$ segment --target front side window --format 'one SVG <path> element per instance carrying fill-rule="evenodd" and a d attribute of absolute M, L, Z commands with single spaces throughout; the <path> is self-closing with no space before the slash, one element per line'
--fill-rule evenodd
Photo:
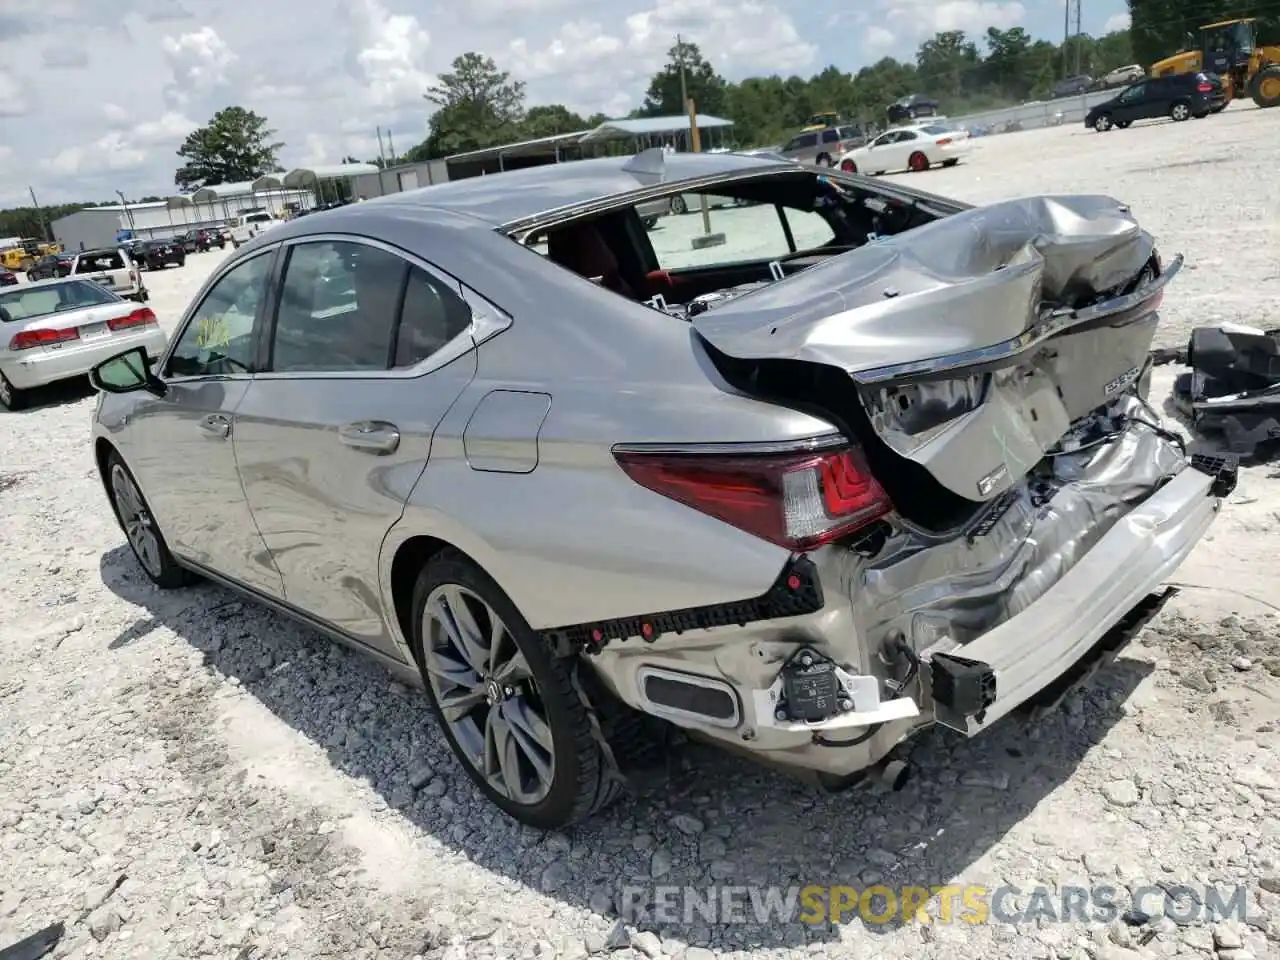
<path fill-rule="evenodd" d="M 1148 85 L 1144 83 L 1138 84 L 1128 89 L 1121 97 L 1122 101 L 1131 102 L 1140 99 L 1145 93 Z"/>
<path fill-rule="evenodd" d="M 322 241 L 298 244 L 291 249 L 282 285 L 273 338 L 271 368 L 275 372 L 358 371 L 384 371 L 391 367 L 397 317 L 409 265 L 397 255 L 375 247 L 343 241 Z"/>
<path fill-rule="evenodd" d="M 216 282 L 192 316 L 171 353 L 166 369 L 168 376 L 221 376 L 251 372 L 254 366 L 256 322 L 262 297 L 266 289 L 273 255 L 266 252 L 236 266 Z"/>

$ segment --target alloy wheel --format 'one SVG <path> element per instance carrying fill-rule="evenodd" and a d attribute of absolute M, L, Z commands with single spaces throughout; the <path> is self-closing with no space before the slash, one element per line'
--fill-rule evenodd
<path fill-rule="evenodd" d="M 423 611 L 424 669 L 441 713 L 462 753 L 485 781 L 504 798 L 530 807 L 546 798 L 552 788 L 555 771 L 554 744 L 545 709 L 528 662 L 501 617 L 475 593 L 457 584 L 442 584 L 429 594 Z"/>
<path fill-rule="evenodd" d="M 1176 121 L 1181 121 L 1187 119 L 1190 114 L 1189 106 L 1180 103 L 1173 106 L 1171 112 L 1172 118 Z"/>
<path fill-rule="evenodd" d="M 1094 126 L 1096 131 L 1104 132 L 1110 129 L 1112 125 L 1112 121 L 1109 116 L 1104 114 L 1096 119 Z"/>
<path fill-rule="evenodd" d="M 0 403 L 6 407 L 10 406 L 13 400 L 13 395 L 11 386 L 6 378 L 0 373 Z"/>
<path fill-rule="evenodd" d="M 151 517 L 135 484 L 121 465 L 117 463 L 111 470 L 110 480 L 116 507 L 127 537 L 139 561 L 151 576 L 159 577 L 162 573 L 162 566 L 159 540 Z"/>

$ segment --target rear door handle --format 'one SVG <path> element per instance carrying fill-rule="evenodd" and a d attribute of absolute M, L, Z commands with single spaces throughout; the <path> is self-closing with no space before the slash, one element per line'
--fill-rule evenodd
<path fill-rule="evenodd" d="M 208 434 L 221 438 L 227 438 L 231 430 L 231 424 L 227 417 L 220 415 L 210 415 L 203 418 L 200 423 L 200 428 Z"/>
<path fill-rule="evenodd" d="M 364 421 L 347 424 L 339 429 L 339 438 L 345 445 L 360 451 L 380 455 L 389 454 L 397 450 L 400 440 L 400 434 L 397 425 L 382 421 Z"/>

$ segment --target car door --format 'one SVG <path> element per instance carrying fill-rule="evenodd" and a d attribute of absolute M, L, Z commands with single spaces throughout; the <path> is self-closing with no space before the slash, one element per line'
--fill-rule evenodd
<path fill-rule="evenodd" d="M 1148 115 L 1144 111 L 1144 103 L 1149 82 L 1141 82 L 1131 86 L 1118 96 L 1113 119 L 1123 122 L 1131 122 L 1135 120 L 1144 118 Z"/>
<path fill-rule="evenodd" d="M 282 596 L 282 580 L 253 521 L 240 480 L 233 445 L 236 428 L 236 411 L 251 383 L 262 320 L 262 310 L 275 253 L 268 250 L 233 265 L 218 276 L 185 319 L 157 371 L 166 384 L 165 395 L 141 401 L 134 416 L 139 446 L 126 455 L 172 552 L 277 599 Z"/>
<path fill-rule="evenodd" d="M 245 492 L 257 525 L 283 577 L 287 603 L 359 641 L 398 658 L 397 649 L 384 621 L 378 572 L 381 547 L 388 530 L 400 519 L 405 501 L 425 467 L 437 425 L 476 372 L 476 354 L 470 334 L 471 312 L 458 283 L 426 264 L 374 241 L 347 236 L 302 238 L 288 243 L 262 371 L 256 376 L 237 412 L 235 451 Z"/>
<path fill-rule="evenodd" d="M 898 132 L 897 136 L 889 148 L 885 158 L 889 160 L 889 166 L 883 168 L 889 171 L 906 169 L 909 155 L 920 147 L 918 134 L 911 130 L 903 130 Z"/>
<path fill-rule="evenodd" d="M 891 147 L 897 141 L 898 131 L 891 131 L 881 135 L 875 139 L 865 148 L 866 168 L 865 172 L 874 172 L 884 169 L 889 169 L 880 161 L 892 159 Z"/>

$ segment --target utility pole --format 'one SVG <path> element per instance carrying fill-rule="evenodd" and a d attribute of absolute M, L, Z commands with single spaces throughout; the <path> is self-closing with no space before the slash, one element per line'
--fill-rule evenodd
<path fill-rule="evenodd" d="M 684 59 L 684 50 L 681 35 L 677 34 L 676 39 L 677 62 L 679 70 L 681 95 L 680 100 L 683 110 L 688 111 L 688 100 L 686 74 Z M 696 135 L 696 124 L 691 119 L 691 127 L 689 147 L 693 151 L 693 142 L 692 137 Z"/>
<path fill-rule="evenodd" d="M 1068 58 L 1070 30 L 1070 20 L 1072 0 L 1063 0 L 1064 12 L 1064 38 L 1062 48 L 1062 78 L 1064 79 L 1069 75 Z"/>
<path fill-rule="evenodd" d="M 384 147 L 381 129 L 379 125 L 376 130 L 379 146 L 379 155 L 383 169 L 386 169 L 387 163 Z"/>
<path fill-rule="evenodd" d="M 1074 2 L 1075 14 L 1075 35 L 1076 39 L 1075 50 L 1075 75 L 1079 76 L 1081 71 L 1082 39 L 1083 34 L 1082 27 L 1082 12 L 1081 8 L 1082 0 L 1067 0 L 1068 4 Z"/>
<path fill-rule="evenodd" d="M 390 155 L 390 161 L 393 166 L 398 162 L 390 129 L 388 129 L 387 134 L 388 152 Z"/>
<path fill-rule="evenodd" d="M 116 194 L 120 197 L 124 211 L 130 224 L 130 231 L 134 234 L 136 240 L 136 226 L 132 212 L 124 195 L 121 191 L 117 190 Z"/>
<path fill-rule="evenodd" d="M 40 205 L 34 192 L 33 188 L 29 186 L 29 193 L 36 211 L 42 235 L 41 239 L 47 241 L 53 239 L 50 233 L 43 209 Z"/>

